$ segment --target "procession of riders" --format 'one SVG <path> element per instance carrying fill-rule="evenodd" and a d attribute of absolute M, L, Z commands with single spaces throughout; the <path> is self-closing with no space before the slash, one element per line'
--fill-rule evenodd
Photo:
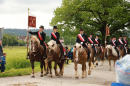
<path fill-rule="evenodd" d="M 99 50 L 100 55 L 102 51 L 101 40 L 99 39 L 99 35 L 96 35 L 96 38 L 94 38 L 92 33 L 91 32 L 89 38 L 88 35 L 84 33 L 84 32 L 83 28 L 80 28 L 79 30 L 79 34 L 77 35 L 76 44 L 78 43 L 82 45 L 87 53 L 89 58 L 90 58 L 91 54 L 89 53 L 91 53 L 89 48 L 88 47 L 89 43 L 94 51 L 95 56 L 96 54 L 99 48 Z M 120 53 L 119 55 L 119 50 L 118 46 L 121 46 L 126 54 L 129 52 L 128 41 L 126 40 L 126 36 L 124 35 L 123 37 L 121 34 L 118 40 L 116 40 L 116 36 L 113 36 L 113 37 L 110 42 L 111 43 L 105 43 L 108 45 L 112 45 L 112 48 L 113 46 L 116 51 L 117 51 L 118 57 L 119 59 Z M 66 56 L 67 52 L 66 54 L 65 49 L 63 45 L 60 41 L 59 39 L 60 37 L 60 33 L 57 32 L 57 28 L 58 30 L 57 26 L 54 26 L 53 28 L 53 32 L 51 34 L 51 40 L 53 40 L 57 43 L 55 44 L 59 44 L 60 45 L 61 55 L 61 59 L 68 59 L 66 58 L 67 54 Z M 35 32 L 32 32 L 28 30 L 29 33 L 33 35 L 36 35 L 40 42 L 40 45 L 43 46 L 44 50 L 44 53 L 46 53 L 46 50 L 47 46 L 45 42 L 46 35 L 47 34 L 43 32 L 44 28 L 45 27 L 41 25 L 39 28 L 39 31 Z M 47 58 L 47 56 L 48 55 L 44 54 L 43 58 Z M 28 60 L 29 58 L 29 53 L 28 55 Z M 128 50 L 126 49 L 127 47 L 128 49 Z M 96 48 L 97 46 L 98 48 Z"/>

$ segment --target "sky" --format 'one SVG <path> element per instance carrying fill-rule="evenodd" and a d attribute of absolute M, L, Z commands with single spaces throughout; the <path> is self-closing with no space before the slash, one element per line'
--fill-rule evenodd
<path fill-rule="evenodd" d="M 36 16 L 36 28 L 39 28 L 40 25 L 43 25 L 45 29 L 50 29 L 48 28 L 52 29 L 54 27 L 49 26 L 49 22 L 51 22 L 52 17 L 54 17 L 53 13 L 54 9 L 55 9 L 59 6 L 61 6 L 62 0 L 0 0 L 0 29 L 1 27 L 8 28 L 13 28 L 22 29 L 26 29 L 28 25 L 27 26 L 28 22 L 28 6 L 30 10 L 30 14 L 31 13 Z"/>

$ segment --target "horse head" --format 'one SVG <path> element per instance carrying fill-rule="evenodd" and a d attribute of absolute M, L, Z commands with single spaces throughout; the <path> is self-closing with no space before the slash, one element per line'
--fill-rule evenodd
<path fill-rule="evenodd" d="M 35 36 L 31 36 L 30 46 L 30 50 L 33 52 L 36 52 L 37 48 L 39 47 L 40 43 L 39 39 Z"/>
<path fill-rule="evenodd" d="M 79 63 L 78 62 L 81 56 L 82 57 L 83 56 L 82 52 L 83 54 L 83 46 L 81 44 L 77 43 L 76 44 L 73 49 L 73 50 L 76 54 L 76 56 L 74 60 L 75 63 Z"/>
<path fill-rule="evenodd" d="M 57 47 L 57 45 L 55 41 L 52 40 L 47 43 L 47 47 L 46 51 L 47 59 L 48 61 L 52 61 L 53 57 L 54 54 Z"/>

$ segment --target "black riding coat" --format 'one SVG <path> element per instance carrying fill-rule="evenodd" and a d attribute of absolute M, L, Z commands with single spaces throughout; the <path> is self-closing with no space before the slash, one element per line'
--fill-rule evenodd
<path fill-rule="evenodd" d="M 122 43 L 120 43 L 119 38 L 117 42 L 118 42 L 118 45 L 117 46 L 121 45 L 121 46 L 124 46 L 123 39 L 121 39 Z M 123 43 L 123 44 L 122 43 Z"/>
<path fill-rule="evenodd" d="M 88 41 L 88 37 L 86 33 L 85 35 L 84 32 L 81 36 L 83 37 L 84 41 L 82 45 L 84 47 L 86 47 L 85 43 L 89 42 Z M 82 42 L 78 36 L 77 37 L 76 42 L 79 43 L 81 43 Z"/>
<path fill-rule="evenodd" d="M 113 42 L 116 44 L 114 45 L 112 41 L 112 39 L 110 43 L 112 46 L 115 46 L 115 49 L 118 45 L 118 42 L 117 41 Z"/>
<path fill-rule="evenodd" d="M 97 39 L 98 43 L 95 41 L 95 43 L 94 44 L 98 44 L 99 48 L 101 46 L 101 40 L 99 38 Z M 95 39 L 96 40 L 96 38 Z M 99 43 L 99 44 L 98 43 Z"/>
<path fill-rule="evenodd" d="M 126 47 L 128 47 L 128 40 L 125 40 L 123 39 L 123 43 Z M 127 41 L 125 42 L 125 41 Z M 127 42 L 127 43 L 126 42 Z M 126 44 L 126 45 L 125 44 Z"/>
<path fill-rule="evenodd" d="M 56 35 L 57 39 L 54 38 L 52 34 L 51 35 L 51 40 L 57 41 L 55 42 L 58 44 L 60 44 L 59 40 L 60 36 L 60 33 L 56 32 L 57 33 L 53 33 Z"/>

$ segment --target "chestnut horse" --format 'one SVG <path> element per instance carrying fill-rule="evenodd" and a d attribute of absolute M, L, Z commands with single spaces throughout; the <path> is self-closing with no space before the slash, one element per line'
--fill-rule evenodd
<path fill-rule="evenodd" d="M 66 60 L 62 59 L 61 58 L 61 54 L 60 45 L 57 45 L 55 41 L 54 40 L 50 40 L 47 44 L 46 54 L 47 56 L 48 64 L 50 71 L 50 75 L 48 76 L 52 77 L 52 66 L 51 62 L 54 61 L 55 62 L 54 66 L 55 74 L 56 76 L 60 76 L 63 75 L 64 67 L 64 61 Z M 58 74 L 57 67 L 57 63 L 60 69 L 59 73 Z"/>
<path fill-rule="evenodd" d="M 34 74 L 34 62 L 37 61 L 35 62 L 40 62 L 41 71 L 41 75 L 40 75 L 42 78 L 45 73 L 46 75 L 46 67 L 44 59 L 45 60 L 43 57 L 44 53 L 44 49 L 40 44 L 40 43 L 39 39 L 35 36 L 31 36 L 30 48 L 29 55 L 32 69 L 32 72 L 31 77 L 34 78 L 35 77 Z M 44 71 L 45 71 L 43 75 L 43 65 L 44 67 Z"/>
<path fill-rule="evenodd" d="M 73 58 L 75 66 L 75 78 L 78 78 L 79 77 L 77 73 L 78 73 L 77 70 L 77 64 L 81 64 L 82 66 L 82 78 L 86 77 L 87 75 L 86 67 L 86 63 L 88 59 L 88 57 L 87 53 L 81 44 L 77 43 L 76 44 L 73 49 L 74 53 L 73 51 Z M 89 68 L 88 75 L 92 74 L 91 73 L 91 69 L 90 71 L 91 65 L 91 58 L 89 61 Z"/>
<path fill-rule="evenodd" d="M 103 46 L 99 47 L 100 46 L 95 46 L 97 50 L 96 54 L 96 58 L 95 61 L 97 66 L 98 64 L 98 60 L 97 60 L 99 56 L 101 63 L 100 65 L 102 66 L 104 62 L 104 58 L 105 48 Z M 100 50 L 100 48 L 101 48 L 101 49 Z"/>
<path fill-rule="evenodd" d="M 115 64 L 116 59 L 117 61 L 118 59 L 118 55 L 116 51 L 113 46 L 109 45 L 107 45 L 106 48 L 107 56 L 109 63 L 109 68 L 110 66 L 109 71 L 111 71 L 111 60 L 113 60 L 114 62 L 114 66 Z"/>

